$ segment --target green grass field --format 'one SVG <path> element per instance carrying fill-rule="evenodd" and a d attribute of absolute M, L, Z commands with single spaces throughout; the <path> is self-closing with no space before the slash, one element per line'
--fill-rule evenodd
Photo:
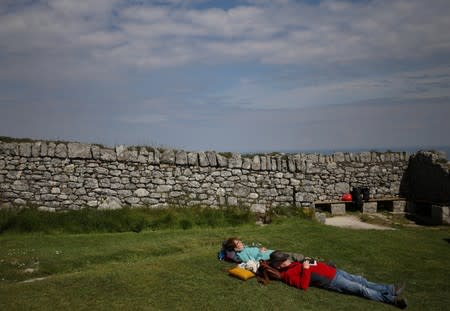
<path fill-rule="evenodd" d="M 394 307 L 360 298 L 312 288 L 305 292 L 278 282 L 272 282 L 267 286 L 262 286 L 254 279 L 243 281 L 230 277 L 225 270 L 233 265 L 216 259 L 220 244 L 227 236 L 240 236 L 246 243 L 257 242 L 270 248 L 301 252 L 305 254 L 333 260 L 339 268 L 365 276 L 370 280 L 382 282 L 392 282 L 404 280 L 408 283 L 405 294 L 409 302 L 408 310 L 450 310 L 450 228 L 403 228 L 391 231 L 362 231 L 324 226 L 308 220 L 293 219 L 267 226 L 243 225 L 236 227 L 146 230 L 140 232 L 72 234 L 64 233 L 4 233 L 0 235 L 0 310 L 397 310 Z M 26 280 L 45 278 L 31 282 Z"/>

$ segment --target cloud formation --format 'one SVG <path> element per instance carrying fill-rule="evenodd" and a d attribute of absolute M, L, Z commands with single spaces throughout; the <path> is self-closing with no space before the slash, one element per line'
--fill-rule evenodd
<path fill-rule="evenodd" d="M 55 0 L 17 3 L 13 5 L 5 3 L 1 7 L 0 34 L 2 41 L 2 54 L 23 54 L 37 58 L 64 57 L 78 59 L 81 53 L 91 62 L 102 60 L 111 64 L 149 68 L 171 66 L 193 62 L 218 62 L 250 60 L 268 64 L 299 64 L 348 62 L 384 59 L 412 60 L 422 57 L 431 57 L 450 50 L 450 33 L 444 30 L 450 27 L 448 15 L 450 4 L 446 1 L 363 1 L 359 2 L 325 1 L 312 5 L 294 1 L 270 2 L 252 6 L 245 2 L 238 6 L 228 9 L 215 8 L 197 9 L 194 4 L 181 8 L 169 2 L 165 5 L 114 0 L 88 1 L 68 1 Z"/>
<path fill-rule="evenodd" d="M 434 139 L 439 130 L 434 125 L 434 117 L 446 112 L 450 90 L 450 3 L 445 0 L 406 0 L 350 1 L 340 0 L 306 1 L 283 0 L 271 1 L 218 1 L 196 0 L 187 1 L 83 0 L 76 1 L 56 0 L 4 0 L 0 4 L 0 108 L 2 113 L 0 131 L 12 135 L 53 137 L 63 134 L 68 139 L 88 140 L 87 131 L 77 130 L 77 124 L 97 124 L 99 141 L 133 143 L 137 138 L 127 129 L 132 123 L 139 135 L 148 131 L 163 143 L 168 144 L 208 148 L 219 136 L 225 149 L 239 149 L 248 144 L 237 128 L 245 128 L 249 138 L 263 131 L 267 140 L 257 137 L 257 148 L 293 148 L 329 146 L 332 142 L 323 129 L 332 126 L 334 116 L 344 113 L 349 105 L 358 105 L 353 110 L 373 116 L 372 131 L 379 124 L 380 137 L 388 135 L 381 128 L 381 117 L 400 123 L 398 128 L 385 127 L 402 135 L 390 135 L 406 145 L 425 144 L 431 134 L 435 143 L 450 144 L 448 138 Z M 22 117 L 15 106 L 27 107 L 25 114 L 39 116 L 38 129 L 17 128 L 12 120 Z M 413 126 L 397 117 L 397 111 L 411 102 L 422 118 Z M 407 129 L 425 128 L 426 137 L 407 138 Z M 312 120 L 299 117 L 303 112 L 324 123 L 314 131 L 306 130 L 305 126 L 316 127 Z M 54 122 L 55 126 L 46 128 L 50 118 L 70 119 L 69 115 L 79 122 Z M 255 131 L 235 122 L 242 119 L 241 114 L 251 119 Z M 335 124 L 334 132 L 352 135 L 339 124 Z M 362 136 L 351 146 L 372 143 Z M 167 129 L 183 127 L 176 135 L 167 134 Z M 380 103 L 388 103 L 383 108 L 383 117 L 377 114 Z M 300 130 L 309 137 L 296 141 Z M 225 138 L 214 126 L 231 135 Z M 65 125 L 74 127 L 56 131 Z M 268 128 L 262 129 L 261 122 L 265 122 Z"/>

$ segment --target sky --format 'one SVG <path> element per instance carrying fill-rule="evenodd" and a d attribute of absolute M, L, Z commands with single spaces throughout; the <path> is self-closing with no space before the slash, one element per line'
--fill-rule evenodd
<path fill-rule="evenodd" d="M 0 0 L 0 136 L 117 145 L 140 145 L 191 150 L 235 151 L 239 152 L 367 149 L 373 150 L 386 148 L 400 150 L 407 147 L 450 146 L 450 0 L 325 0 L 248 0 L 244 1 L 170 0 Z"/>

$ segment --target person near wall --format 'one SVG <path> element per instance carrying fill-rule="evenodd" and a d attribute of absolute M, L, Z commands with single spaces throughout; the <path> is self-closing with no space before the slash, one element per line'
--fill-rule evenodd
<path fill-rule="evenodd" d="M 404 289 L 404 283 L 395 285 L 393 284 L 382 284 L 370 282 L 361 276 L 351 274 L 322 262 L 307 259 L 302 262 L 298 261 L 292 261 L 289 255 L 280 251 L 273 251 L 270 255 L 270 265 L 280 271 L 281 280 L 291 286 L 306 290 L 311 286 L 322 288 L 342 293 L 356 295 L 372 300 L 391 304 L 401 309 L 407 308 L 407 300 L 401 296 Z"/>
<path fill-rule="evenodd" d="M 242 240 L 236 237 L 231 237 L 223 242 L 223 248 L 226 253 L 228 260 L 236 262 L 244 262 L 253 261 L 258 262 L 261 260 L 270 260 L 270 254 L 274 251 L 265 247 L 257 246 L 249 246 L 245 244 Z M 289 252 L 288 254 L 290 259 L 294 261 L 301 261 L 305 258 L 303 254 Z"/>

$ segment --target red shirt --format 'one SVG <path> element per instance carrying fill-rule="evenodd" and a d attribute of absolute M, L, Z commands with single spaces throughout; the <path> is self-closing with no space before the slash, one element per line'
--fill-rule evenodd
<path fill-rule="evenodd" d="M 321 262 L 317 262 L 317 265 L 311 265 L 309 269 L 304 269 L 302 263 L 296 262 L 292 262 L 290 265 L 280 270 L 282 280 L 289 285 L 306 290 L 311 285 L 319 287 L 327 287 L 334 278 L 336 274 L 336 269 Z"/>

